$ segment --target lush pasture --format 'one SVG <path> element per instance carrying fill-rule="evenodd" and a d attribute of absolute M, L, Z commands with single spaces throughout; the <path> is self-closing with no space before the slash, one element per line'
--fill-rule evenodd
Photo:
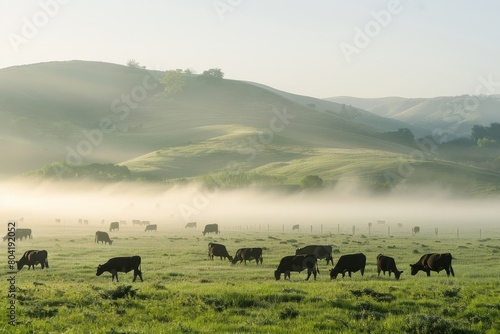
<path fill-rule="evenodd" d="M 498 231 L 481 235 L 462 232 L 458 240 L 453 233 L 437 238 L 428 234 L 413 236 L 401 232 L 389 237 L 374 228 L 370 236 L 366 233 L 353 236 L 346 234 L 256 230 L 241 230 L 223 229 L 220 235 L 202 236 L 200 229 L 168 229 L 160 224 L 157 233 L 144 232 L 144 227 L 134 227 L 130 224 L 109 235 L 114 241 L 112 246 L 94 244 L 95 230 L 108 230 L 105 226 L 88 226 L 82 225 L 33 227 L 35 237 L 31 240 L 17 241 L 17 258 L 27 249 L 46 249 L 49 253 L 49 269 L 28 271 L 26 267 L 16 275 L 17 292 L 16 311 L 18 323 L 15 328 L 7 324 L 7 308 L 2 306 L 0 332 L 19 333 L 307 333 L 322 331 L 336 333 L 498 333 L 500 329 L 500 240 Z M 331 281 L 324 260 L 319 263 L 321 273 L 316 280 L 304 281 L 306 273 L 292 273 L 290 281 L 274 281 L 273 272 L 282 256 L 293 254 L 296 247 L 309 244 L 330 244 L 340 252 L 334 255 L 334 262 L 342 254 L 362 252 L 368 257 L 364 278 L 359 274 Z M 231 265 L 228 261 L 209 261 L 206 244 L 211 241 L 223 242 L 232 256 L 240 247 L 264 247 L 264 262 L 262 266 L 252 263 Z M 141 255 L 144 281 L 132 283 L 133 273 L 119 273 L 120 283 L 111 283 L 111 274 L 95 275 L 97 266 L 113 256 Z M 409 264 L 417 261 L 421 255 L 429 252 L 452 252 L 456 277 L 447 277 L 444 271 L 438 274 L 432 271 L 430 279 L 422 272 L 415 276 L 409 274 Z M 378 253 L 394 256 L 399 269 L 404 271 L 400 281 L 388 276 L 377 278 L 375 259 Z M 2 281 L 6 282 L 8 267 L 4 265 Z M 7 305 L 5 290 L 2 294 L 3 306 Z"/>

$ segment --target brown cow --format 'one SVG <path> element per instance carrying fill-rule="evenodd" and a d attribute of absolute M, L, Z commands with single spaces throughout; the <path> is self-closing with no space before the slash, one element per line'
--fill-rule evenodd
<path fill-rule="evenodd" d="M 310 245 L 302 248 L 297 249 L 296 251 L 296 255 L 309 255 L 307 254 L 313 255 L 318 259 L 326 259 L 326 264 L 328 265 L 330 261 L 333 266 L 332 247 L 333 246 L 325 245 Z"/>
<path fill-rule="evenodd" d="M 28 265 L 28 270 L 32 267 L 34 271 L 34 266 L 40 263 L 43 270 L 45 267 L 49 268 L 48 259 L 48 254 L 46 250 L 27 250 L 23 255 L 19 261 L 15 261 L 18 263 L 17 264 L 18 271 L 22 269 L 24 265 Z"/>
<path fill-rule="evenodd" d="M 300 272 L 306 269 L 308 270 L 307 281 L 313 273 L 315 281 L 318 273 L 319 273 L 319 269 L 317 265 L 317 260 L 315 256 L 311 255 L 293 255 L 291 256 L 286 256 L 282 258 L 274 274 L 276 281 L 280 279 L 282 273 L 284 273 L 284 279 L 290 279 L 290 272 Z"/>
<path fill-rule="evenodd" d="M 262 264 L 263 259 L 262 254 L 262 248 L 242 248 L 238 249 L 232 261 L 232 264 L 236 264 L 239 260 L 241 264 L 244 260 L 245 266 L 247 261 L 255 260 L 257 265 L 258 265 L 260 260 L 260 264 Z"/>
<path fill-rule="evenodd" d="M 151 225 L 147 225 L 145 229 L 145 232 L 150 231 L 155 231 L 156 233 L 157 229 L 157 224 L 149 224 Z"/>
<path fill-rule="evenodd" d="M 112 222 L 110 223 L 109 232 L 110 232 L 116 229 L 117 230 L 119 231 L 119 222 Z"/>
<path fill-rule="evenodd" d="M 133 282 L 135 282 L 138 275 L 143 282 L 142 273 L 140 269 L 141 265 L 141 256 L 133 256 L 131 257 L 118 257 L 112 258 L 102 265 L 98 265 L 97 269 L 96 276 L 100 276 L 103 272 L 110 272 L 112 275 L 112 281 L 114 281 L 115 277 L 118 283 L 118 272 L 122 272 L 127 273 L 134 269 L 134 277 Z"/>
<path fill-rule="evenodd" d="M 434 271 L 439 273 L 441 270 L 445 270 L 449 278 L 450 272 L 454 278 L 454 271 L 451 264 L 453 256 L 449 253 L 430 253 L 422 256 L 416 264 L 410 264 L 411 270 L 411 275 L 415 275 L 421 270 L 427 273 L 428 278 L 430 275 L 430 271 Z"/>
<path fill-rule="evenodd" d="M 110 238 L 108 232 L 98 231 L 95 233 L 95 242 L 97 243 L 101 242 L 104 244 L 109 243 L 109 245 L 112 245 L 112 241 Z"/>
<path fill-rule="evenodd" d="M 201 233 L 205 236 L 208 233 L 213 233 L 218 234 L 219 232 L 218 224 L 207 224 L 206 226 L 205 224 L 204 231 Z"/>
<path fill-rule="evenodd" d="M 208 243 L 208 253 L 209 259 L 210 257 L 213 262 L 214 256 L 219 256 L 222 261 L 222 258 L 228 258 L 229 262 L 233 260 L 233 257 L 229 255 L 229 254 L 225 246 L 221 244 L 213 243 L 209 242 L 211 243 Z"/>
<path fill-rule="evenodd" d="M 380 254 L 378 254 L 376 260 L 377 258 L 377 264 L 378 278 L 380 275 L 381 270 L 385 276 L 385 271 L 389 271 L 389 276 L 391 276 L 391 273 L 394 273 L 396 279 L 399 279 L 402 272 L 404 271 L 399 271 L 396 266 L 394 258 Z"/>

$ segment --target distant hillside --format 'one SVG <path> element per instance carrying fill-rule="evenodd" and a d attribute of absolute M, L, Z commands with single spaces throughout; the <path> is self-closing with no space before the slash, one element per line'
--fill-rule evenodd
<path fill-rule="evenodd" d="M 184 74 L 185 85 L 180 93 L 166 96 L 159 80 L 164 73 L 99 62 L 70 61 L 45 63 L 0 70 L 0 107 L 1 153 L 0 171 L 4 178 L 30 171 L 29 175 L 52 177 L 62 163 L 50 164 L 59 161 L 80 165 L 102 164 L 80 169 L 75 168 L 65 174 L 79 177 L 79 170 L 94 173 L 114 173 L 113 165 L 125 166 L 129 172 L 118 177 L 143 181 L 172 183 L 193 181 L 226 187 L 259 186 L 297 187 L 306 176 L 319 175 L 327 187 L 349 182 L 374 191 L 387 191 L 394 188 L 411 189 L 415 186 L 432 185 L 470 194 L 499 192 L 500 186 L 500 173 L 441 160 L 438 154 L 423 156 L 421 161 L 414 161 L 413 153 L 418 146 L 382 134 L 387 129 L 398 129 L 403 123 L 376 116 L 360 109 L 346 108 L 338 104 L 277 91 L 268 87 L 235 80 L 206 80 L 198 75 Z M 102 177 L 113 180 L 112 174 Z"/>
<path fill-rule="evenodd" d="M 450 134 L 449 138 L 456 137 L 469 136 L 472 126 L 476 124 L 487 125 L 500 120 L 500 96 L 496 95 L 481 97 L 465 95 L 464 96 L 425 98 L 409 98 L 393 97 L 375 98 L 335 97 L 325 99 L 325 100 L 365 109 L 380 116 L 401 121 L 432 131 L 440 129 Z"/>

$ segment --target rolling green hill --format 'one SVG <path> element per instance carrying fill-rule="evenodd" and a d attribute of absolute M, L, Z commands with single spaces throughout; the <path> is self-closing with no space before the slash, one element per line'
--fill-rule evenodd
<path fill-rule="evenodd" d="M 342 103 L 365 109 L 377 115 L 395 120 L 397 120 L 432 131 L 438 128 L 446 132 L 455 137 L 469 136 L 472 126 L 476 124 L 485 125 L 496 122 L 500 119 L 500 100 L 498 95 L 484 96 L 476 96 L 462 95 L 464 96 L 425 98 L 412 98 L 392 97 L 376 98 L 334 97 L 325 99 L 330 102 Z"/>
<path fill-rule="evenodd" d="M 126 166 L 130 171 L 132 180 L 173 183 L 195 181 L 232 187 L 245 186 L 297 186 L 306 175 L 318 175 L 330 186 L 350 180 L 363 187 L 386 191 L 395 187 L 411 189 L 415 185 L 435 185 L 474 194 L 497 192 L 500 188 L 500 173 L 440 160 L 438 154 L 382 135 L 385 130 L 405 125 L 362 111 L 365 122 L 357 122 L 349 116 L 350 110 L 326 112 L 312 107 L 311 100 L 246 82 L 233 80 L 205 80 L 198 75 L 184 75 L 185 85 L 182 91 L 174 95 L 166 95 L 159 80 L 164 73 L 118 65 L 96 62 L 71 61 L 43 63 L 0 70 L 0 89 L 1 173 L 4 178 L 35 170 L 55 161 L 65 161 L 71 164 L 111 163 Z"/>

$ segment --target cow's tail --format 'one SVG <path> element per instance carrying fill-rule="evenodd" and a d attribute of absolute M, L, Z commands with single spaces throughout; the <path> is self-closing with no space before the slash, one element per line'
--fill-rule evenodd
<path fill-rule="evenodd" d="M 317 258 L 315 259 L 316 263 L 316 269 L 318 274 L 320 274 L 319 266 L 318 266 L 317 262 Z"/>

